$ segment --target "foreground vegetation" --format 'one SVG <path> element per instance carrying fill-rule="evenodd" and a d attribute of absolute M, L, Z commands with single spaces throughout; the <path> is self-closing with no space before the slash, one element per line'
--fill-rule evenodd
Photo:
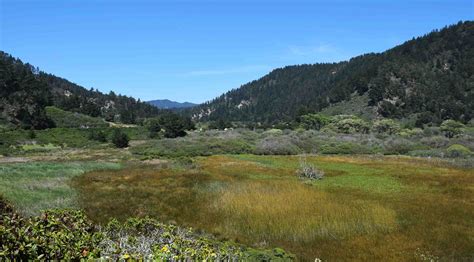
<path fill-rule="evenodd" d="M 0 241 L 1 245 L 0 258 L 11 260 L 74 260 L 99 258 L 109 260 L 143 260 L 182 261 L 211 259 L 215 260 L 278 261 L 290 261 L 295 258 L 281 249 L 261 250 L 250 248 L 227 241 L 223 242 L 215 239 L 210 236 L 197 233 L 190 228 L 183 228 L 172 225 L 163 224 L 149 218 L 139 219 L 130 218 L 124 224 L 113 220 L 103 227 L 94 226 L 82 212 L 71 210 L 56 210 L 46 211 L 40 216 L 25 218 L 17 214 L 9 204 L 0 199 L 1 216 L 0 225 Z"/>

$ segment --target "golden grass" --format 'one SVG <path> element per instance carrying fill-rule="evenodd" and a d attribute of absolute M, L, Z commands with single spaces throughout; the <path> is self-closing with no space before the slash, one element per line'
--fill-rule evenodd
<path fill-rule="evenodd" d="M 255 236 L 261 241 L 271 242 L 276 240 L 281 241 L 308 242 L 323 238 L 341 238 L 363 234 L 387 233 L 397 228 L 396 214 L 394 211 L 375 203 L 369 203 L 361 201 L 343 202 L 331 200 L 328 193 L 316 190 L 297 181 L 264 182 L 242 183 L 222 190 L 212 207 L 223 218 L 222 235 L 244 235 L 248 237 Z"/>

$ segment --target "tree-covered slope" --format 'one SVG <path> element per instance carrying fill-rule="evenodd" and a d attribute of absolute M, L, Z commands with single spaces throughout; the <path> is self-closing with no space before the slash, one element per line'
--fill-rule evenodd
<path fill-rule="evenodd" d="M 408 117 L 414 114 L 419 124 L 430 123 L 438 123 L 442 120 L 450 118 L 466 122 L 473 118 L 474 109 L 474 22 L 468 21 L 459 23 L 411 40 L 384 52 L 367 54 L 353 58 L 348 61 L 337 63 L 288 66 L 274 70 L 265 76 L 228 92 L 213 100 L 187 111 L 196 119 L 205 120 L 226 119 L 236 121 L 261 122 L 272 123 L 292 120 L 302 113 L 319 111 L 333 104 L 350 99 L 354 93 L 368 95 L 369 99 L 366 105 L 375 107 L 377 115 L 385 117 L 398 118 Z"/>
<path fill-rule="evenodd" d="M 187 108 L 192 107 L 197 105 L 189 102 L 178 102 L 165 99 L 158 100 L 154 100 L 148 101 L 146 102 L 158 108 L 165 109 L 174 109 Z"/>
<path fill-rule="evenodd" d="M 26 128 L 40 128 L 51 127 L 51 122 L 45 114 L 45 107 L 53 105 L 64 110 L 85 114 L 94 117 L 101 117 L 109 121 L 128 123 L 135 123 L 141 119 L 158 115 L 162 112 L 160 109 L 134 98 L 116 94 L 112 92 L 105 94 L 93 89 L 88 90 L 65 79 L 43 72 L 31 65 L 0 51 L 0 117 L 18 126 Z"/>

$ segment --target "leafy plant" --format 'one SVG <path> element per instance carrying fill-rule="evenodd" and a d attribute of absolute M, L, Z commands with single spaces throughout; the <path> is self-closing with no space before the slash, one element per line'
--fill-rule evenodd
<path fill-rule="evenodd" d="M 101 130 L 91 130 L 89 133 L 88 137 L 91 141 L 92 140 L 104 143 L 107 142 L 107 138 L 105 133 Z"/>
<path fill-rule="evenodd" d="M 128 147 L 129 139 L 128 135 L 119 129 L 115 129 L 112 135 L 112 139 L 111 140 L 114 145 L 118 148 L 123 148 Z"/>
<path fill-rule="evenodd" d="M 459 157 L 466 157 L 472 154 L 472 152 L 466 147 L 462 145 L 457 144 L 453 144 L 447 148 L 447 152 L 449 157 L 454 157 L 452 158 Z"/>
<path fill-rule="evenodd" d="M 451 138 L 459 135 L 462 134 L 464 126 L 465 125 L 457 121 L 449 119 L 450 120 L 446 120 L 441 124 L 440 128 L 442 132 L 443 131 L 446 137 Z"/>
<path fill-rule="evenodd" d="M 399 132 L 400 130 L 400 126 L 398 123 L 391 119 L 381 119 L 374 122 L 372 128 L 375 132 L 380 133 L 387 134 L 391 135 Z"/>

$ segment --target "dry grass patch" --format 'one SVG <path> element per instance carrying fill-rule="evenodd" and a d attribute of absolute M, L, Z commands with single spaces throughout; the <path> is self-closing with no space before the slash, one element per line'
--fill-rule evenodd
<path fill-rule="evenodd" d="M 318 191 L 311 187 L 297 182 L 290 181 L 278 182 L 269 182 L 242 183 L 223 189 L 212 207 L 223 218 L 221 228 L 222 234 L 227 235 L 251 237 L 259 241 L 271 242 L 276 241 L 310 242 L 322 238 L 341 238 L 363 234 L 387 233 L 397 228 L 396 214 L 394 211 L 375 203 L 368 203 L 363 201 L 341 202 L 331 198 L 329 194 L 323 191 Z"/>

